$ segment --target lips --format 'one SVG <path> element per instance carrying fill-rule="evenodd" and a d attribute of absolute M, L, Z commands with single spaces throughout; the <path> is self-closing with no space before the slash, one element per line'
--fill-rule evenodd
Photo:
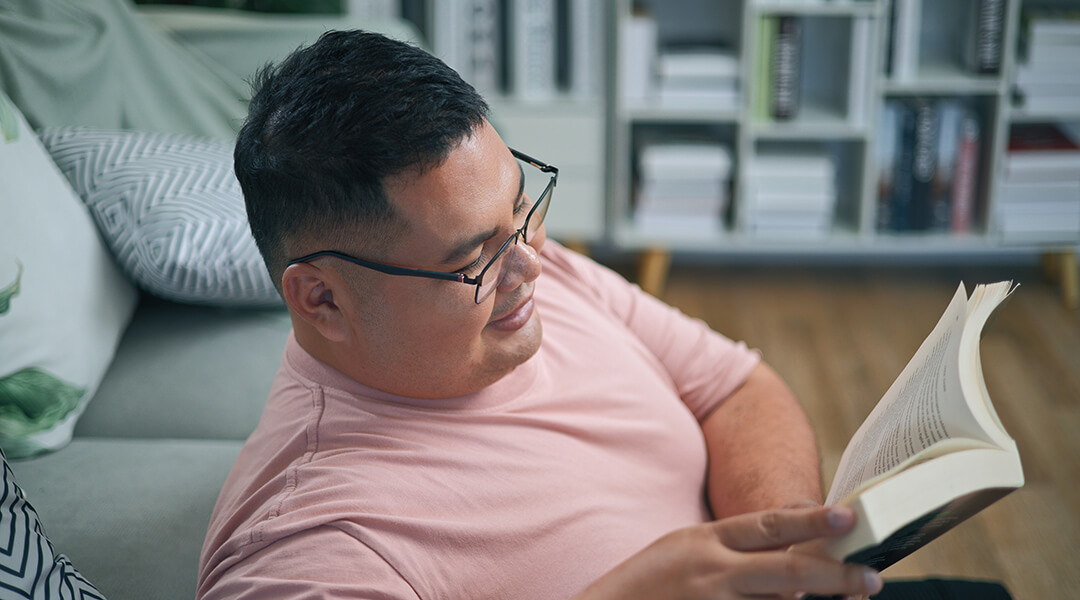
<path fill-rule="evenodd" d="M 524 300 L 510 311 L 497 319 L 489 322 L 487 327 L 502 331 L 513 331 L 519 329 L 527 323 L 533 314 L 534 308 L 534 304 L 531 292 Z"/>

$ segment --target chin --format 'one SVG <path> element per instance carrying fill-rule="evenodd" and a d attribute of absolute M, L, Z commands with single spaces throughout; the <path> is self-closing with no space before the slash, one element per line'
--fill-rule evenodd
<path fill-rule="evenodd" d="M 492 366 L 499 372 L 499 376 L 505 375 L 534 356 L 539 350 L 542 339 L 542 325 L 538 314 L 534 313 L 527 323 L 512 333 L 499 335 L 500 339 L 492 341 L 496 346 L 490 354 L 488 364 Z"/>

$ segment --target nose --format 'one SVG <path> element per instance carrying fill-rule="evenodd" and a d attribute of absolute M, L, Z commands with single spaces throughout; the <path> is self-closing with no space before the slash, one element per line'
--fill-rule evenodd
<path fill-rule="evenodd" d="M 544 240 L 544 234 L 541 229 L 527 245 L 519 241 L 506 250 L 507 255 L 504 274 L 497 288 L 499 292 L 512 291 L 522 284 L 533 281 L 540 275 L 542 268 L 539 256 L 539 250 Z"/>

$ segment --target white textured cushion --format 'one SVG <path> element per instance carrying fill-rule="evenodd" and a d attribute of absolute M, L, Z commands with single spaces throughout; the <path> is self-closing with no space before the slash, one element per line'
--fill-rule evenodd
<path fill-rule="evenodd" d="M 242 193 L 232 169 L 232 147 L 228 143 L 182 135 L 78 128 L 53 128 L 40 131 L 41 140 L 92 212 L 104 237 L 129 276 L 149 292 L 174 301 L 222 305 L 281 305 L 281 301 L 264 266 L 248 226 Z"/>
<path fill-rule="evenodd" d="M 18 485 L 1 450 L 0 459 L 3 463 L 0 485 L 0 598 L 24 598 L 28 600 L 104 600 L 103 595 L 88 581 L 74 567 L 65 555 L 56 553 L 33 507 L 25 498 L 23 491 Z"/>
<path fill-rule="evenodd" d="M 4 95 L 0 94 L 0 233 L 0 445 L 10 457 L 26 456 L 61 447 L 70 440 L 75 423 L 99 384 L 135 307 L 137 291 L 124 277 L 101 238 L 86 207 L 70 187 L 20 113 Z"/>

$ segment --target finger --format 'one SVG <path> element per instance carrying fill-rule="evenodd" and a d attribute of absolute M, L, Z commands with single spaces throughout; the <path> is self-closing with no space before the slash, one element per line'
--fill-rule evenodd
<path fill-rule="evenodd" d="M 734 587 L 739 593 L 747 595 L 790 595 L 795 591 L 816 595 L 840 595 L 850 597 L 863 596 L 877 593 L 884 586 L 880 575 L 871 568 L 851 563 L 843 563 L 820 557 L 788 553 L 767 552 L 748 556 L 735 578 Z"/>
<path fill-rule="evenodd" d="M 785 509 L 802 508 L 816 508 L 822 506 L 822 503 L 809 498 L 804 498 L 785 503 L 785 504 L 780 507 Z"/>
<path fill-rule="evenodd" d="M 838 535 L 847 532 L 854 525 L 855 515 L 850 508 L 839 506 L 811 508 L 770 510 L 735 516 L 713 524 L 722 544 L 736 551 L 755 551 L 777 549 L 818 538 Z"/>

